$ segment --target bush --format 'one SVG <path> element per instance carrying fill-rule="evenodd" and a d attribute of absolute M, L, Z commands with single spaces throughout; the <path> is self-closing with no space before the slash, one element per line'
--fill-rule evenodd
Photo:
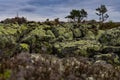
<path fill-rule="evenodd" d="M 104 23 L 101 25 L 100 24 L 100 29 L 104 29 L 103 30 L 115 28 L 120 26 L 120 23 L 116 23 L 111 21 Z"/>
<path fill-rule="evenodd" d="M 104 80 L 119 80 L 120 78 L 119 76 L 120 74 L 119 66 L 115 67 L 110 64 L 106 63 L 105 61 L 99 60 L 94 62 L 90 61 L 86 58 L 80 57 L 72 57 L 59 59 L 59 58 L 46 54 L 31 54 L 24 53 L 17 55 L 10 59 L 6 60 L 1 63 L 2 66 L 6 66 L 1 70 L 9 70 L 9 71 L 2 73 L 1 74 L 1 75 L 6 74 L 4 75 L 8 78 L 7 79 L 1 76 L 0 75 L 0 79 L 5 80 L 20 80 L 18 79 L 25 80 L 63 80 L 72 80 L 70 79 L 77 80 L 87 80 L 92 79 L 99 80 L 97 79 Z"/>

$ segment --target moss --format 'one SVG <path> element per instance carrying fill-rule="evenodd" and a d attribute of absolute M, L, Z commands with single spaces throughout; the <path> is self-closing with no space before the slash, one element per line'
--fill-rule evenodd
<path fill-rule="evenodd" d="M 88 56 L 89 54 L 87 50 L 90 49 L 94 51 L 99 51 L 101 47 L 101 44 L 95 41 L 85 40 L 81 40 L 77 41 L 71 41 L 67 42 L 55 43 L 54 46 L 57 50 L 65 50 L 63 51 L 66 52 L 76 54 L 79 54 L 84 56 Z M 59 52 L 63 54 L 63 53 L 64 52 L 60 51 Z M 68 49 L 69 49 L 70 50 L 68 50 Z M 73 50 L 72 51 L 72 49 L 73 49 Z M 67 51 L 66 51 L 66 50 L 67 50 Z"/>
<path fill-rule="evenodd" d="M 67 31 L 65 30 L 67 29 L 61 27 L 57 28 L 57 29 L 59 36 L 61 35 L 65 35 L 63 34 Z"/>
<path fill-rule="evenodd" d="M 75 54 L 86 57 L 90 56 L 89 55 L 89 54 L 86 49 L 79 49 L 75 51 Z"/>
<path fill-rule="evenodd" d="M 60 42 L 64 41 L 65 40 L 64 36 L 59 36 L 56 40 Z"/>
<path fill-rule="evenodd" d="M 25 43 L 21 43 L 20 46 L 20 50 L 23 51 L 29 51 L 29 45 Z"/>
<path fill-rule="evenodd" d="M 52 45 L 47 42 L 45 42 L 41 44 L 41 49 L 43 49 L 43 51 L 49 54 L 53 53 L 52 52 Z"/>
<path fill-rule="evenodd" d="M 119 36 L 120 32 L 120 27 L 116 28 L 114 28 L 112 29 L 106 30 L 104 34 L 102 34 L 102 35 L 99 39 L 100 42 L 104 45 L 115 46 L 120 45 L 120 34 Z"/>
<path fill-rule="evenodd" d="M 10 78 L 11 74 L 11 70 L 6 70 L 4 73 L 4 75 L 6 79 Z"/>
<path fill-rule="evenodd" d="M 2 30 L 2 33 L 9 35 L 11 35 L 15 34 L 20 27 L 16 27 L 12 26 L 14 27 L 3 27 L 0 29 L 0 33 Z"/>
<path fill-rule="evenodd" d="M 120 51 L 120 47 L 118 46 L 103 46 L 101 49 L 103 53 L 107 53 L 112 52 L 119 53 Z"/>
<path fill-rule="evenodd" d="M 73 40 L 73 35 L 72 31 L 69 32 L 64 34 L 65 39 L 68 40 Z"/>
<path fill-rule="evenodd" d="M 119 64 L 120 64 L 119 57 L 117 55 L 114 59 L 114 63 Z"/>
<path fill-rule="evenodd" d="M 102 35 L 102 33 L 103 35 L 105 31 L 103 30 L 98 30 L 98 34 L 96 36 L 96 40 L 98 40 Z"/>
<path fill-rule="evenodd" d="M 96 55 L 97 58 L 105 57 L 109 58 L 113 56 L 110 54 L 99 54 L 101 55 Z"/>
<path fill-rule="evenodd" d="M 74 38 L 79 38 L 83 35 L 82 34 L 79 28 L 77 28 L 73 30 Z"/>
<path fill-rule="evenodd" d="M 9 80 L 9 79 L 11 75 L 11 70 L 8 69 L 4 71 L 2 75 L 0 72 L 0 78 L 4 78 L 5 80 Z"/>
<path fill-rule="evenodd" d="M 46 35 L 49 35 L 53 38 L 55 38 L 55 36 L 51 30 L 47 30 Z"/>
<path fill-rule="evenodd" d="M 34 35 L 41 36 L 41 37 L 46 35 L 46 33 L 45 35 L 46 31 L 41 29 L 36 29 L 32 31 L 31 34 Z"/>
<path fill-rule="evenodd" d="M 95 35 L 92 31 L 88 31 L 85 36 L 86 39 L 95 39 Z"/>
<path fill-rule="evenodd" d="M 9 35 L 8 35 L 2 34 L 4 35 L 0 35 L 0 48 L 2 51 L 3 49 L 5 53 L 7 50 L 4 50 L 8 48 L 10 51 L 13 51 L 9 49 L 13 49 L 13 48 L 15 45 L 16 44 L 15 39 L 13 36 Z"/>
<path fill-rule="evenodd" d="M 109 63 L 113 65 L 118 64 L 120 64 L 118 55 L 117 55 L 113 53 L 106 53 L 108 54 L 103 54 L 95 55 L 96 60 L 97 59 L 104 60 Z"/>

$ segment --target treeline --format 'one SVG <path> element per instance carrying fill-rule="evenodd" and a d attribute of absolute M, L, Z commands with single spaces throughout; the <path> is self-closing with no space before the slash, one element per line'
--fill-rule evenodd
<path fill-rule="evenodd" d="M 74 9 L 69 13 L 71 14 L 65 17 L 66 18 L 70 19 L 71 22 L 75 22 L 79 23 L 84 21 L 85 19 L 85 17 L 86 19 L 88 15 L 87 11 L 83 10 L 85 9 L 78 10 Z M 107 13 L 108 10 L 107 9 L 105 5 L 101 5 L 100 7 L 96 8 L 96 15 L 100 16 L 99 17 L 99 22 L 103 23 L 103 22 L 107 20 L 109 16 Z"/>

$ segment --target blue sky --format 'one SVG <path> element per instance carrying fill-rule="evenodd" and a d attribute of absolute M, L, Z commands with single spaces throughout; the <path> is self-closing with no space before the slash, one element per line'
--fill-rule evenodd
<path fill-rule="evenodd" d="M 16 16 L 17 11 L 19 14 L 19 16 L 23 16 L 27 18 L 29 20 L 43 21 L 47 19 L 45 18 L 48 18 L 52 20 L 55 18 L 59 17 L 61 21 L 62 20 L 67 20 L 64 17 L 69 14 L 69 12 L 73 9 L 80 9 L 84 8 L 88 13 L 88 19 L 87 17 L 88 21 L 90 19 L 94 19 L 98 20 L 98 16 L 95 13 L 95 9 L 102 4 L 105 4 L 108 10 L 108 13 L 110 17 L 109 16 L 109 20 L 118 21 L 120 21 L 120 0 L 0 0 L 0 20 L 2 20 L 8 17 L 12 17 Z"/>

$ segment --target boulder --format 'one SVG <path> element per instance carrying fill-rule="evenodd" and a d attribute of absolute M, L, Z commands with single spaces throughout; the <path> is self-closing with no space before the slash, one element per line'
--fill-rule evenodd
<path fill-rule="evenodd" d="M 52 30 L 52 31 L 57 39 L 58 41 L 62 39 L 63 40 L 73 40 L 73 33 L 69 28 L 59 27 L 55 28 L 55 26 Z"/>
<path fill-rule="evenodd" d="M 78 41 L 74 41 L 60 42 L 54 44 L 54 49 L 55 53 L 58 53 L 58 55 L 66 56 L 67 55 L 77 55 L 86 56 L 86 57 L 90 55 L 90 52 L 89 51 L 95 52 L 93 51 L 99 51 L 101 47 L 101 44 L 98 42 L 94 40 L 80 40 Z"/>
<path fill-rule="evenodd" d="M 102 49 L 102 53 L 110 53 L 108 52 L 120 53 L 120 47 L 118 46 L 103 46 Z"/>
<path fill-rule="evenodd" d="M 95 60 L 103 60 L 109 63 L 114 64 L 120 64 L 120 59 L 118 55 L 114 53 L 109 53 L 105 54 L 101 54 L 97 55 L 94 56 Z"/>
<path fill-rule="evenodd" d="M 102 43 L 104 45 L 115 46 L 119 46 L 120 44 L 120 27 L 116 28 L 114 28 L 112 29 L 106 30 L 104 34 L 102 34 L 102 35 L 99 39 L 100 43 Z"/>
<path fill-rule="evenodd" d="M 103 35 L 105 31 L 103 30 L 98 30 L 96 36 L 95 37 L 97 41 L 102 35 Z"/>
<path fill-rule="evenodd" d="M 73 28 L 73 32 L 74 38 L 80 38 L 82 35 L 81 30 L 78 28 L 74 29 Z"/>
<path fill-rule="evenodd" d="M 90 31 L 86 31 L 88 32 L 86 33 L 84 38 L 87 39 L 95 39 L 95 35 L 92 31 L 88 30 Z"/>

